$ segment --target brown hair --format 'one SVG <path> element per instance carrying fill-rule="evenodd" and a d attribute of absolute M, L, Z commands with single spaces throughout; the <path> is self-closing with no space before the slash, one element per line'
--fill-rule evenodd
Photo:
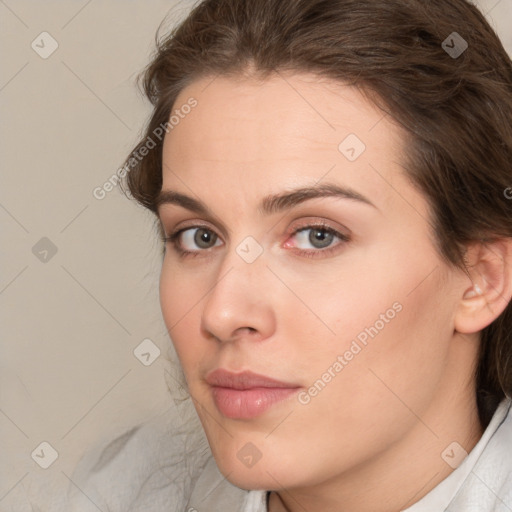
<path fill-rule="evenodd" d="M 512 185 L 512 63 L 498 38 L 477 8 L 465 0 L 280 0 L 205 0 L 197 5 L 187 18 L 157 44 L 157 53 L 143 75 L 143 89 L 155 108 L 144 136 L 132 154 L 138 154 L 156 130 L 168 121 L 178 94 L 194 80 L 209 76 L 251 73 L 263 78 L 273 72 L 286 70 L 312 73 L 357 87 L 404 128 L 408 139 L 408 152 L 404 157 L 408 177 L 428 200 L 438 250 L 446 261 L 467 271 L 463 257 L 467 243 L 512 237 L 512 202 L 504 191 Z M 512 394 L 512 302 L 505 311 L 481 333 L 480 356 L 475 378 L 480 421 L 486 426 L 501 399 Z M 162 187 L 162 140 L 142 159 L 131 162 L 127 182 L 131 196 L 156 214 L 156 199 Z M 450 49 L 462 51 L 464 40 L 469 46 L 461 55 L 450 53 Z"/>

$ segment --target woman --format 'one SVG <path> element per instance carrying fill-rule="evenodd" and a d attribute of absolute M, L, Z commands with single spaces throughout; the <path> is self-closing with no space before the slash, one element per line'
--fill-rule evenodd
<path fill-rule="evenodd" d="M 156 214 L 165 245 L 160 288 L 162 312 L 212 455 L 184 488 L 183 501 L 167 502 L 173 510 L 262 512 L 299 511 L 387 512 L 394 511 L 512 511 L 512 333 L 512 123 L 512 62 L 478 9 L 462 0 L 325 0 L 207 0 L 199 4 L 176 30 L 162 41 L 145 75 L 145 91 L 155 107 L 144 137 L 127 160 L 127 183 L 133 198 Z M 189 465 L 175 465 L 176 479 Z"/>

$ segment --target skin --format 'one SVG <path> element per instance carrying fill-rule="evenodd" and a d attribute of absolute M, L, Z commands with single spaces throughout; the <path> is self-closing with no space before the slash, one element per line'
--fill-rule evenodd
<path fill-rule="evenodd" d="M 210 77 L 195 81 L 180 93 L 175 108 L 194 96 L 199 104 L 165 138 L 163 152 L 163 190 L 180 192 L 204 203 L 208 212 L 199 214 L 173 202 L 160 205 L 159 215 L 166 237 L 183 228 L 190 231 L 166 245 L 160 288 L 162 312 L 218 467 L 228 480 L 243 489 L 271 489 L 270 511 L 383 512 L 403 510 L 424 496 L 453 470 L 440 455 L 454 441 L 469 453 L 482 434 L 476 407 L 473 371 L 478 351 L 478 331 L 500 313 L 501 306 L 475 317 L 483 308 L 478 298 L 471 298 L 472 278 L 444 262 L 434 246 L 426 200 L 408 181 L 399 160 L 408 147 L 401 129 L 353 88 L 306 74 L 278 74 L 262 82 L 250 77 Z M 294 395 L 252 420 L 228 419 L 216 408 L 204 376 L 216 368 L 251 371 L 300 386 L 306 392 L 350 347 L 353 340 L 397 302 L 402 308 L 323 389 L 304 406 Z M 331 197 L 311 199 L 280 212 L 265 215 L 257 208 L 264 197 L 292 189 L 328 183 L 348 187 L 366 197 L 374 206 L 351 199 Z M 349 237 L 349 242 L 334 237 L 328 249 L 316 248 L 299 229 L 320 223 Z M 350 134 L 356 134 L 367 149 L 352 163 L 338 149 L 338 145 Z M 246 263 L 235 250 L 247 236 L 255 238 L 263 252 L 253 263 Z M 249 441 L 261 452 L 261 459 L 249 469 L 237 457 L 237 452 Z M 198 225 L 219 236 L 211 248 L 200 248 L 193 241 Z M 176 245 L 196 252 L 184 257 L 177 252 Z"/>

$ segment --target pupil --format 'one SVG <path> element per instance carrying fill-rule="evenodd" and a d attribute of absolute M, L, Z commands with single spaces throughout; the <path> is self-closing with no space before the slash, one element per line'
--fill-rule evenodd
<path fill-rule="evenodd" d="M 323 248 L 329 246 L 331 243 L 333 238 L 333 234 L 325 230 L 312 230 L 310 233 L 309 240 L 312 245 L 317 248 Z"/>
<path fill-rule="evenodd" d="M 216 235 L 210 232 L 205 229 L 197 229 L 195 236 L 195 242 L 198 247 L 204 248 L 208 248 L 215 243 L 216 239 Z"/>

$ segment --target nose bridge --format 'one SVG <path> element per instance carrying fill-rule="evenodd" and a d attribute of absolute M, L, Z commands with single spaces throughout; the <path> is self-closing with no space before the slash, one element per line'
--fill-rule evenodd
<path fill-rule="evenodd" d="M 243 240 L 236 245 L 230 246 L 226 251 L 222 262 L 219 267 L 218 276 L 216 283 L 212 292 L 218 287 L 227 287 L 231 293 L 244 295 L 242 291 L 250 292 L 249 288 L 257 288 L 259 283 L 262 283 L 268 271 L 266 266 L 267 260 L 265 256 L 263 247 L 253 236 L 246 236 Z M 249 298 L 250 293 L 244 294 Z"/>
<path fill-rule="evenodd" d="M 259 332 L 259 337 L 269 337 L 275 328 L 275 318 L 270 294 L 264 292 L 269 272 L 267 268 L 262 247 L 253 239 L 243 241 L 235 247 L 231 247 L 226 253 L 217 273 L 217 278 L 210 291 L 205 298 L 202 314 L 202 328 L 220 340 L 229 340 L 236 336 L 241 329 Z"/>

